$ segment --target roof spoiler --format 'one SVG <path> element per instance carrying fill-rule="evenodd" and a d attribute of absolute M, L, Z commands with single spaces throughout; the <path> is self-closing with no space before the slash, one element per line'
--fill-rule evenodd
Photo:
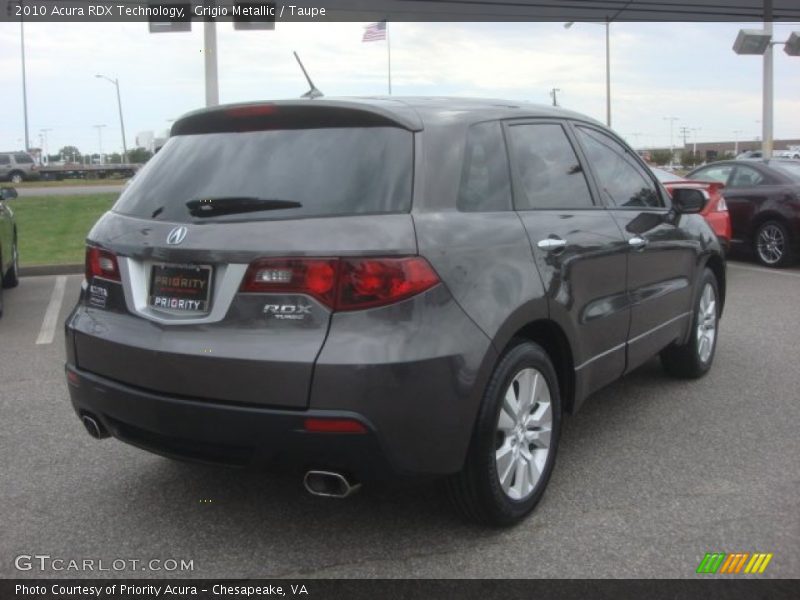
<path fill-rule="evenodd" d="M 255 103 L 224 105 L 189 113 L 175 121 L 171 129 L 171 136 L 278 129 L 298 129 L 344 127 L 397 127 L 412 131 L 422 131 L 422 123 L 415 111 L 402 104 L 394 105 L 389 109 L 376 102 L 331 100 L 317 98 L 312 100 L 291 100 Z"/>

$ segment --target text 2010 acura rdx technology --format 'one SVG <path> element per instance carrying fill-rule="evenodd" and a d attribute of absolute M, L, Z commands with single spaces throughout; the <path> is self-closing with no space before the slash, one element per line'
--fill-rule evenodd
<path fill-rule="evenodd" d="M 669 373 L 698 378 L 712 365 L 725 291 L 725 266 L 716 237 L 700 215 L 705 198 L 697 189 L 675 189 L 671 199 L 638 156 L 611 131 L 580 115 L 553 108 L 496 101 L 394 98 L 286 101 L 218 107 L 189 114 L 175 123 L 166 146 L 146 165 L 89 234 L 82 296 L 66 323 L 67 377 L 75 410 L 94 437 L 110 436 L 167 456 L 233 464 L 294 463 L 304 468 L 306 488 L 319 495 L 347 496 L 361 481 L 444 475 L 456 506 L 470 518 L 503 525 L 521 519 L 539 501 L 553 468 L 563 413 L 573 413 L 589 394 L 659 354 Z"/>

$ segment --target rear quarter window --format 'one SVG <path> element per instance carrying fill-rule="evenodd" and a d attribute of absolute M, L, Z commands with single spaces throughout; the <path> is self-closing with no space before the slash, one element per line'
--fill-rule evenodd
<path fill-rule="evenodd" d="M 458 209 L 465 212 L 493 212 L 510 210 L 512 205 L 511 188 L 508 159 L 501 124 L 496 121 L 472 125 L 468 130 L 457 204 Z"/>

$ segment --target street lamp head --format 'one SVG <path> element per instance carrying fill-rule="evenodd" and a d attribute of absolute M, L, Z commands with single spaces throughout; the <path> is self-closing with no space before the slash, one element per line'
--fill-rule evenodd
<path fill-rule="evenodd" d="M 733 46 L 733 50 L 738 54 L 743 55 L 763 55 L 766 51 L 770 44 L 772 37 L 771 33 L 760 30 L 750 30 L 742 29 L 739 32 Z"/>
<path fill-rule="evenodd" d="M 791 34 L 784 46 L 784 50 L 787 55 L 792 56 L 800 56 L 800 32 L 796 31 L 791 33 Z"/>

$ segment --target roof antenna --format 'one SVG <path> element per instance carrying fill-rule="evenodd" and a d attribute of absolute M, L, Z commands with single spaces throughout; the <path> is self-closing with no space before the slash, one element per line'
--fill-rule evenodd
<path fill-rule="evenodd" d="M 310 89 L 305 93 L 301 96 L 304 98 L 314 99 L 323 96 L 323 94 L 314 84 L 308 74 L 301 60 L 296 51 L 292 51 L 302 71 L 310 86 Z"/>

